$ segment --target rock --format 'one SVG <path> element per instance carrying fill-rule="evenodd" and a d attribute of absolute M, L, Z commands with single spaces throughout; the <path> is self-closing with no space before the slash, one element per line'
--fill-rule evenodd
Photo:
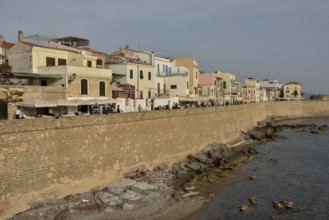
<path fill-rule="evenodd" d="M 106 187 L 102 189 L 102 191 L 112 193 L 110 194 L 118 195 L 122 194 L 124 192 L 125 188 L 117 186 L 109 186 L 111 187 Z"/>
<path fill-rule="evenodd" d="M 283 210 L 286 209 L 294 209 L 295 207 L 293 203 L 294 202 L 288 201 L 273 201 L 272 203 L 274 208 Z"/>
<path fill-rule="evenodd" d="M 262 135 L 258 133 L 254 132 L 251 132 L 250 134 L 250 138 L 251 138 L 258 141 L 262 141 L 264 139 Z"/>
<path fill-rule="evenodd" d="M 176 163 L 172 165 L 172 172 L 175 173 L 177 171 L 181 169 L 180 165 Z"/>
<path fill-rule="evenodd" d="M 258 153 L 257 150 L 253 147 L 248 147 L 247 152 L 251 154 L 254 154 Z"/>
<path fill-rule="evenodd" d="M 192 191 L 190 192 L 189 192 L 181 196 L 183 198 L 185 198 L 193 196 L 200 194 L 200 192 L 196 191 Z"/>
<path fill-rule="evenodd" d="M 158 187 L 154 185 L 149 184 L 145 182 L 139 182 L 135 183 L 132 187 L 131 185 L 131 190 L 136 192 L 140 193 L 140 191 L 149 190 L 154 190 L 158 189 Z"/>
<path fill-rule="evenodd" d="M 228 172 L 217 172 L 216 175 L 218 177 L 223 178 L 227 176 L 228 174 Z"/>
<path fill-rule="evenodd" d="M 160 193 L 155 191 L 148 191 L 147 196 L 151 198 L 156 198 L 160 197 Z"/>
<path fill-rule="evenodd" d="M 189 155 L 188 158 L 194 160 L 195 160 L 201 163 L 206 164 L 208 163 L 208 159 L 206 155 L 207 154 L 201 153 L 200 153 L 196 155 Z"/>
<path fill-rule="evenodd" d="M 324 124 L 326 125 L 319 126 L 318 129 L 319 130 L 324 130 L 328 129 L 328 125 Z"/>
<path fill-rule="evenodd" d="M 127 203 L 124 203 L 122 207 L 123 210 L 130 210 L 134 208 L 135 206 L 135 205 Z"/>
<path fill-rule="evenodd" d="M 140 168 L 136 169 L 124 174 L 124 177 L 130 179 L 146 179 L 148 178 L 148 174 L 150 171 L 143 167 L 138 167 Z"/>
<path fill-rule="evenodd" d="M 172 199 L 173 198 L 177 201 L 181 200 L 183 193 L 181 192 L 176 192 L 172 193 L 171 197 L 172 195 Z"/>
<path fill-rule="evenodd" d="M 253 204 L 257 204 L 257 199 L 258 201 L 257 197 L 251 197 L 247 199 Z"/>
<path fill-rule="evenodd" d="M 258 177 L 255 175 L 251 175 L 253 176 L 249 176 L 249 180 L 254 180 Z"/>
<path fill-rule="evenodd" d="M 201 165 L 199 163 L 193 162 L 189 162 L 191 163 L 187 163 L 186 166 L 187 167 L 194 171 L 199 171 L 201 169 Z"/>
<path fill-rule="evenodd" d="M 121 196 L 122 199 L 131 201 L 138 200 L 142 197 L 141 196 L 135 192 L 130 190 L 126 190 Z"/>
<path fill-rule="evenodd" d="M 199 177 L 199 180 L 203 182 L 213 182 L 212 179 L 209 179 L 208 176 L 204 175 L 204 176 Z"/>
<path fill-rule="evenodd" d="M 41 207 L 45 205 L 53 203 L 57 201 L 57 196 L 55 195 L 48 195 L 31 201 L 27 203 L 29 204 L 28 205 L 32 208 L 36 208 Z M 79 200 L 78 198 L 77 200 Z"/>
<path fill-rule="evenodd" d="M 245 212 L 249 210 L 249 207 L 246 205 L 240 205 L 239 208 L 240 208 L 240 212 L 244 213 Z"/>
<path fill-rule="evenodd" d="M 97 191 L 99 192 L 95 192 L 95 197 L 99 198 L 102 202 L 110 205 L 116 205 L 121 204 L 123 203 L 122 199 L 118 196 L 110 193 L 109 192 L 101 191 Z"/>
<path fill-rule="evenodd" d="M 112 207 L 108 206 L 104 209 L 104 212 L 109 213 L 114 211 L 114 209 Z"/>
<path fill-rule="evenodd" d="M 168 171 L 169 170 L 169 166 L 167 164 L 163 163 L 154 168 L 154 171 L 159 172 L 164 171 Z"/>
<path fill-rule="evenodd" d="M 311 130 L 310 134 L 311 133 L 314 134 L 318 134 L 322 133 L 318 130 Z"/>
<path fill-rule="evenodd" d="M 143 193 L 143 189 L 142 191 L 140 188 L 133 185 L 134 186 L 130 186 L 129 189 L 130 190 L 140 194 Z"/>
<path fill-rule="evenodd" d="M 264 133 L 266 138 L 272 138 L 273 136 L 273 129 L 272 128 L 268 128 L 264 131 L 266 132 Z"/>
<path fill-rule="evenodd" d="M 185 188 L 184 186 L 184 191 L 195 191 L 196 189 L 196 187 L 194 186 L 186 186 Z"/>

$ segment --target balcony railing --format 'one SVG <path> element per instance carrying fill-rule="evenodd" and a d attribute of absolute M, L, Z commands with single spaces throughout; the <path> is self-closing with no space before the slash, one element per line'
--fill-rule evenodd
<path fill-rule="evenodd" d="M 174 72 L 168 73 L 161 71 L 160 72 L 156 72 L 157 76 L 187 76 L 188 74 L 188 72 L 186 71 Z"/>

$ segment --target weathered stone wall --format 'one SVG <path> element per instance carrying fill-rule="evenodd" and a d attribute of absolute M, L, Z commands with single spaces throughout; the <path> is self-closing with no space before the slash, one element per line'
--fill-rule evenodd
<path fill-rule="evenodd" d="M 119 177 L 130 168 L 143 164 L 152 166 L 163 161 L 170 163 L 182 159 L 188 154 L 198 151 L 211 142 L 228 142 L 238 138 L 241 131 L 246 131 L 269 116 L 329 115 L 329 102 L 322 101 L 304 102 L 283 102 L 261 103 L 226 107 L 180 110 L 160 111 L 92 116 L 84 116 L 55 119 L 17 120 L 0 122 L 0 218 L 28 208 L 27 202 L 42 196 L 53 194 L 59 197 L 72 193 L 82 192 L 96 186 L 104 184 Z"/>

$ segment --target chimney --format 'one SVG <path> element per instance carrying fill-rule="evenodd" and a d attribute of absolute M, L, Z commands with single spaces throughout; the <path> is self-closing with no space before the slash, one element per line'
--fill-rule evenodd
<path fill-rule="evenodd" d="M 18 42 L 23 42 L 24 40 L 24 36 L 23 31 L 20 30 L 18 33 Z"/>
<path fill-rule="evenodd" d="M 4 38 L 1 34 L 0 36 L 0 47 L 1 47 L 5 46 L 3 44 L 4 42 Z"/>

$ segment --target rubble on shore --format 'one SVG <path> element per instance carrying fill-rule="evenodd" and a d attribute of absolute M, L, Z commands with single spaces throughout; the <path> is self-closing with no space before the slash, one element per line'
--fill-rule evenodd
<path fill-rule="evenodd" d="M 123 179 L 108 184 L 108 185 L 92 189 L 88 192 L 73 195 L 69 195 L 59 200 L 54 196 L 50 196 L 33 201 L 30 204 L 31 208 L 8 219 L 22 220 L 37 219 L 52 219 L 56 220 L 65 219 L 104 219 L 110 217 L 110 219 L 154 219 L 158 216 L 160 216 L 170 207 L 193 200 L 197 204 L 202 205 L 209 203 L 214 197 L 213 193 L 205 195 L 194 185 L 198 181 L 208 182 L 211 183 L 215 177 L 224 177 L 233 169 L 237 167 L 243 162 L 251 158 L 253 154 L 257 154 L 257 150 L 251 145 L 241 147 L 231 147 L 225 144 L 211 143 L 200 152 L 194 155 L 188 155 L 185 160 L 174 164 L 170 166 L 164 163 L 159 165 L 152 170 L 141 167 L 135 169 L 125 174 Z M 246 133 L 242 133 L 242 137 L 246 143 L 256 143 L 275 140 L 277 138 L 275 133 L 284 129 L 299 129 L 316 134 L 328 129 L 327 125 L 318 126 L 313 124 L 309 125 L 275 125 L 271 122 L 267 122 Z M 243 206 L 240 212 L 244 212 L 249 209 Z M 253 198 L 250 202 L 255 205 L 257 199 Z M 256 179 L 256 175 L 248 178 L 252 180 Z"/>

